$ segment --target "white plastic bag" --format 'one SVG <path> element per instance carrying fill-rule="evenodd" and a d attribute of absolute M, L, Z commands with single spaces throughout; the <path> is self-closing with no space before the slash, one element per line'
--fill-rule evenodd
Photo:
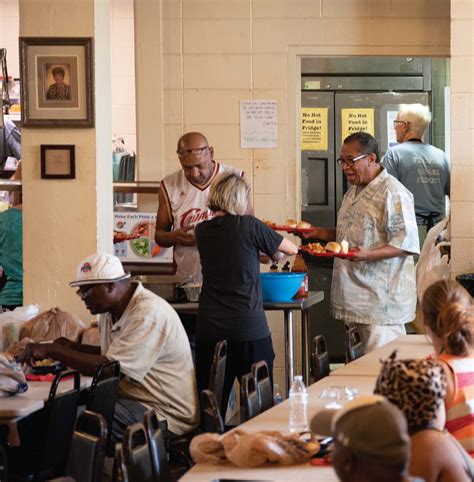
<path fill-rule="evenodd" d="M 19 341 L 19 336 L 21 324 L 37 316 L 39 309 L 39 305 L 27 305 L 25 306 L 18 307 L 11 311 L 7 311 L 0 314 L 0 332 L 1 342 L 0 346 L 3 347 L 4 352 L 11 344 Z"/>
<path fill-rule="evenodd" d="M 448 255 L 442 254 L 441 249 L 445 246 L 450 246 L 450 241 L 442 241 L 437 243 L 439 237 L 443 238 L 445 233 L 449 228 L 449 220 L 446 219 L 436 224 L 427 234 L 420 256 L 419 260 L 416 266 L 417 290 L 418 301 L 421 303 L 425 290 L 436 281 L 450 278 L 450 261 Z"/>
<path fill-rule="evenodd" d="M 0 354 L 0 397 L 5 397 L 25 392 L 28 388 L 25 376 L 19 363 L 11 362 L 2 354 Z"/>

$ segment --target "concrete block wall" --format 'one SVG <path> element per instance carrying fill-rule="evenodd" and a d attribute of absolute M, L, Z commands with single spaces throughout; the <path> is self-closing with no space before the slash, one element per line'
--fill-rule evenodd
<path fill-rule="evenodd" d="M 112 75 L 112 133 L 123 138 L 127 148 L 136 151 L 136 120 L 135 97 L 135 46 L 134 37 L 135 33 L 134 20 L 133 0 L 111 0 L 111 17 Z"/>
<path fill-rule="evenodd" d="M 452 173 L 451 193 L 452 227 L 452 276 L 463 273 L 474 272 L 474 96 L 474 2 L 467 0 L 451 0 L 451 76 L 452 82 L 451 93 L 451 151 Z"/>

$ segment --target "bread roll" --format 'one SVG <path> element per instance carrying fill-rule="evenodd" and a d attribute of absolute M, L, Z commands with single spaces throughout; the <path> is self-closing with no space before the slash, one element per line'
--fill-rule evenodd
<path fill-rule="evenodd" d="M 326 251 L 331 252 L 336 254 L 340 253 L 341 249 L 341 247 L 339 243 L 332 241 L 330 242 L 328 242 L 325 247 Z"/>
<path fill-rule="evenodd" d="M 288 227 L 292 228 L 296 228 L 297 226 L 297 221 L 293 219 L 287 219 L 286 224 Z"/>
<path fill-rule="evenodd" d="M 307 229 L 311 228 L 311 224 L 307 222 L 303 221 L 299 221 L 301 222 L 298 222 L 296 227 L 300 229 Z"/>

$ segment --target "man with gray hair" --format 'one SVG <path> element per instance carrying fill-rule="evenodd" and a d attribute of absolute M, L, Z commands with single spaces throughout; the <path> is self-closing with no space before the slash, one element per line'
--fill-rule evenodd
<path fill-rule="evenodd" d="M 450 166 L 444 151 L 422 141 L 423 136 L 431 121 L 431 114 L 428 107 L 421 104 L 401 104 L 394 126 L 398 145 L 389 148 L 384 157 L 383 163 L 389 174 L 395 177 L 413 194 L 421 248 L 428 230 L 435 224 L 445 217 L 445 195 L 450 196 Z"/>

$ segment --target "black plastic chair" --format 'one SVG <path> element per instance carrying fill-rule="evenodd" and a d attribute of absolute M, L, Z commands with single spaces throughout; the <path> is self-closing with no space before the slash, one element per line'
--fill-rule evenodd
<path fill-rule="evenodd" d="M 268 409 L 274 406 L 273 389 L 268 367 L 267 363 L 263 360 L 258 362 L 253 363 L 251 367 L 251 373 L 255 380 L 258 396 L 260 404 L 260 411 L 263 412 Z"/>
<path fill-rule="evenodd" d="M 326 341 L 324 335 L 319 335 L 314 337 L 312 342 L 311 361 L 311 368 L 314 381 L 315 382 L 329 375 L 330 370 L 329 357 L 327 349 Z"/>
<path fill-rule="evenodd" d="M 32 476 L 34 480 L 39 480 L 61 476 L 65 471 L 75 423 L 80 389 L 80 377 L 79 372 L 72 370 L 66 370 L 57 375 L 52 384 L 48 399 L 43 410 L 33 413 L 24 421 L 18 422 L 18 430 L 20 437 L 21 445 L 8 450 L 7 454 L 9 461 L 9 473 Z M 61 381 L 69 377 L 73 377 L 73 389 L 58 394 L 58 388 Z"/>
<path fill-rule="evenodd" d="M 154 482 L 155 480 L 153 465 L 146 431 L 144 425 L 140 423 L 136 423 L 127 427 L 124 433 L 123 440 L 123 444 L 124 460 L 130 482 Z"/>
<path fill-rule="evenodd" d="M 221 413 L 225 413 L 225 408 L 222 407 L 223 388 L 224 384 L 226 366 L 227 348 L 227 340 L 222 340 L 217 343 L 215 347 L 213 361 L 210 372 L 208 389 L 212 391 L 215 395 L 218 405 L 221 409 Z"/>
<path fill-rule="evenodd" d="M 224 433 L 224 425 L 217 402 L 215 395 L 212 391 L 207 389 L 201 391 L 201 425 L 204 432 L 220 433 L 220 434 Z"/>
<path fill-rule="evenodd" d="M 7 458 L 4 447 L 0 444 L 0 482 L 6 482 L 8 479 L 8 475 Z"/>
<path fill-rule="evenodd" d="M 115 446 L 115 455 L 113 469 L 112 482 L 129 482 L 128 471 L 124 461 L 123 448 L 121 443 L 117 443 Z"/>
<path fill-rule="evenodd" d="M 75 430 L 73 434 L 72 441 L 65 474 L 65 477 L 55 478 L 50 482 L 66 482 L 72 480 L 76 482 L 100 482 L 103 476 L 102 472 L 105 454 L 107 436 L 107 432 L 105 420 L 103 416 L 86 410 L 77 418 Z"/>
<path fill-rule="evenodd" d="M 346 352 L 346 363 L 348 363 L 355 360 L 363 355 L 364 355 L 364 350 L 361 336 L 357 328 L 353 327 L 347 330 L 345 334 Z"/>
<path fill-rule="evenodd" d="M 243 375 L 241 379 L 240 392 L 240 410 L 241 416 L 240 421 L 243 422 L 249 420 L 257 415 L 261 412 L 261 407 L 257 389 L 256 381 L 251 372 L 250 374 Z"/>
<path fill-rule="evenodd" d="M 94 375 L 90 389 L 86 405 L 86 409 L 103 416 L 105 420 L 107 429 L 107 445 L 110 439 L 117 395 L 118 386 L 120 379 L 120 363 L 117 361 L 109 361 L 101 364 L 97 369 Z"/>
<path fill-rule="evenodd" d="M 158 420 L 154 411 L 149 409 L 144 416 L 144 424 L 148 439 L 151 460 L 154 473 L 155 481 L 160 482 L 170 482 L 174 480 L 169 467 L 163 434 L 160 429 Z"/>

